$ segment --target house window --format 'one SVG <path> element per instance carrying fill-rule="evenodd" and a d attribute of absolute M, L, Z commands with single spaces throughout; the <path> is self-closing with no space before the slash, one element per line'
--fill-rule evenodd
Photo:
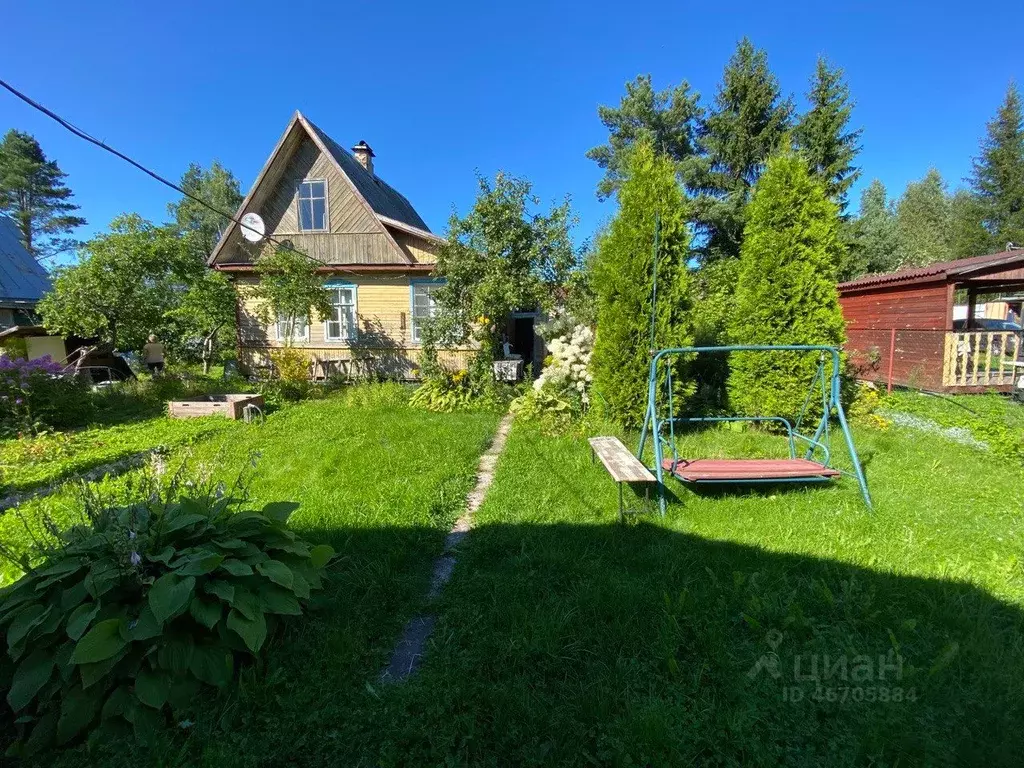
<path fill-rule="evenodd" d="M 438 308 L 435 297 L 444 282 L 436 281 L 419 281 L 412 284 L 411 336 L 414 343 L 421 343 L 422 325 L 424 321 L 434 317 L 438 314 Z"/>
<path fill-rule="evenodd" d="M 276 331 L 278 341 L 286 342 L 291 341 L 308 341 L 309 336 L 308 317 L 294 317 L 290 316 L 284 317 L 279 316 L 276 323 Z"/>
<path fill-rule="evenodd" d="M 299 221 L 299 231 L 325 231 L 327 227 L 327 222 L 326 180 L 308 180 L 300 183 L 298 191 Z"/>
<path fill-rule="evenodd" d="M 328 285 L 327 288 L 331 305 L 331 310 L 325 324 L 325 338 L 329 341 L 355 341 L 357 334 L 357 326 L 356 289 L 355 285 Z"/>

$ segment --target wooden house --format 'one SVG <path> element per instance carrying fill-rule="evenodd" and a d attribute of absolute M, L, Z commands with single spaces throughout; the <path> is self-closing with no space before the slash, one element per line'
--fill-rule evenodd
<path fill-rule="evenodd" d="M 35 309 L 38 302 L 51 286 L 48 273 L 36 260 L 22 244 L 16 222 L 8 216 L 0 215 L 0 329 L 34 325 L 37 321 Z"/>
<path fill-rule="evenodd" d="M 974 315 L 979 297 L 1006 294 L 1024 288 L 1024 250 L 1015 250 L 939 263 L 887 274 L 867 276 L 838 285 L 841 306 L 847 325 L 848 344 L 846 348 L 862 379 L 935 391 L 964 392 L 1010 389 L 1024 356 L 1020 325 L 1009 321 L 1000 329 Z M 954 305 L 967 303 L 966 318 L 954 321 Z"/>
<path fill-rule="evenodd" d="M 246 241 L 236 220 L 226 229 L 210 257 L 210 266 L 229 275 L 239 289 L 238 322 L 239 366 L 248 373 L 271 367 L 271 349 L 288 344 L 309 357 L 311 375 L 373 375 L 413 379 L 419 359 L 421 323 L 435 311 L 433 294 L 439 284 L 433 274 L 437 251 L 444 239 L 432 233 L 410 202 L 376 173 L 373 150 L 363 140 L 347 151 L 300 113 L 296 112 L 239 208 L 235 220 L 254 212 L 263 219 L 266 238 L 257 243 Z M 262 319 L 257 302 L 248 294 L 255 283 L 254 264 L 261 252 L 281 242 L 317 260 L 332 307 L 329 317 Z M 448 350 L 443 354 L 451 366 L 465 366 L 469 350 Z"/>

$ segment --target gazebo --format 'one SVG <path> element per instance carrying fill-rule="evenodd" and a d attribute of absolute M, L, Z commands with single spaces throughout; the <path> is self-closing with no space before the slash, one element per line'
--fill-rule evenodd
<path fill-rule="evenodd" d="M 1024 249 L 1011 249 L 1003 252 L 946 262 L 885 274 L 867 276 L 838 285 L 840 302 L 847 325 L 847 351 L 861 378 L 881 383 L 950 392 L 974 392 L 992 389 L 1009 392 L 1024 355 L 1019 319 L 980 318 L 975 315 L 979 297 L 997 297 L 1024 290 Z M 958 303 L 966 303 L 966 318 L 954 322 L 954 310 Z"/>

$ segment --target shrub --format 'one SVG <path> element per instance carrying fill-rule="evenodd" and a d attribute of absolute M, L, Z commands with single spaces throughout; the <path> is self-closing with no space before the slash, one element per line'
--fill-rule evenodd
<path fill-rule="evenodd" d="M 594 335 L 591 330 L 583 325 L 564 324 L 559 328 L 565 334 L 549 340 L 548 347 L 551 353 L 540 376 L 535 380 L 531 389 L 512 402 L 511 409 L 518 419 L 538 422 L 546 432 L 559 433 L 565 430 L 573 420 L 585 412 L 590 402 L 589 395 L 592 378 L 589 369 Z"/>
<path fill-rule="evenodd" d="M 448 412 L 467 409 L 474 406 L 475 395 L 468 372 L 463 370 L 455 371 L 439 369 L 428 378 L 412 393 L 409 402 L 414 406 L 437 412 Z"/>
<path fill-rule="evenodd" d="M 748 211 L 730 337 L 735 344 L 800 344 L 841 346 L 845 340 L 845 328 L 835 285 L 835 270 L 843 249 L 839 236 L 839 210 L 827 197 L 821 184 L 810 176 L 804 161 L 793 153 L 772 157 L 755 189 Z M 730 403 L 734 411 L 748 415 L 778 415 L 791 418 L 798 414 L 817 366 L 816 354 L 806 353 L 739 352 L 731 354 L 728 388 Z M 808 414 L 812 419 L 821 416 L 820 398 L 811 398 Z M 830 374 L 831 363 L 826 360 L 826 375 Z"/>
<path fill-rule="evenodd" d="M 271 503 L 259 510 L 246 508 L 244 500 L 224 494 L 223 485 L 181 483 L 180 477 L 163 486 L 150 478 L 139 491 L 139 502 L 113 508 L 85 493 L 82 524 L 60 533 L 50 524 L 54 541 L 19 562 L 28 575 L 0 592 L 0 631 L 6 632 L 6 653 L 0 656 L 0 682 L 24 740 L 11 751 L 23 753 L 70 741 L 98 722 L 109 728 L 133 727 L 138 737 L 163 720 L 164 712 L 185 713 L 203 685 L 222 688 L 231 682 L 237 663 L 259 654 L 277 625 L 301 614 L 313 590 L 320 588 L 323 570 L 334 553 L 328 545 L 310 546 L 285 527 L 287 518 L 297 505 L 287 502 Z"/>
<path fill-rule="evenodd" d="M 676 179 L 676 168 L 669 158 L 656 154 L 649 143 L 640 143 L 633 151 L 628 163 L 628 176 L 619 191 L 619 212 L 598 244 L 592 284 L 597 296 L 598 318 L 593 357 L 594 387 L 600 395 L 601 409 L 614 420 L 632 426 L 640 425 L 645 412 L 651 340 L 650 332 L 653 267 L 653 244 L 657 214 L 662 224 L 658 254 L 658 295 L 655 316 L 654 347 L 684 346 L 692 340 L 687 283 L 687 262 L 690 242 L 685 197 Z"/>
<path fill-rule="evenodd" d="M 88 383 L 77 377 L 60 375 L 62 367 L 52 362 L 48 356 L 37 360 L 12 359 L 3 354 L 0 358 L 0 430 L 9 433 L 37 431 L 43 429 L 76 426 L 86 423 L 93 412 Z"/>

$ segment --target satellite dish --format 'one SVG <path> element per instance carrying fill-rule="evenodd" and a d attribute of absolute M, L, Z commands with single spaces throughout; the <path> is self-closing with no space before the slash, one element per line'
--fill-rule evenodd
<path fill-rule="evenodd" d="M 255 213 L 250 212 L 243 215 L 240 221 L 242 228 L 242 234 L 245 240 L 255 243 L 260 241 L 265 236 L 265 225 L 262 217 Z"/>

